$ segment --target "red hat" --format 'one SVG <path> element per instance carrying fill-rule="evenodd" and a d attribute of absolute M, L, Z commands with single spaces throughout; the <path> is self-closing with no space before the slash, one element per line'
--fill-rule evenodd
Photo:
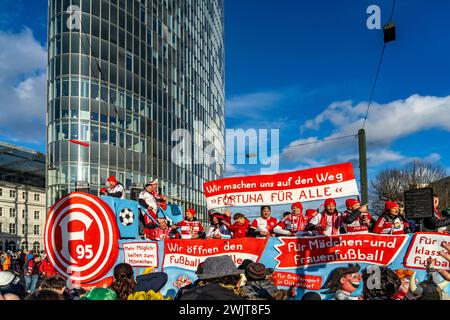
<path fill-rule="evenodd" d="M 102 193 L 106 193 L 107 192 L 107 188 L 104 188 L 104 187 L 100 189 L 101 194 Z"/>
<path fill-rule="evenodd" d="M 324 205 L 325 207 L 331 204 L 334 204 L 332 205 L 336 206 L 336 201 L 332 198 L 328 198 L 327 200 L 326 198 Z"/>
<path fill-rule="evenodd" d="M 399 206 L 396 202 L 392 201 L 386 201 L 385 204 L 385 210 L 390 210 L 396 207 L 400 207 Z"/>
<path fill-rule="evenodd" d="M 186 213 L 189 212 L 194 216 L 195 216 L 196 212 L 193 208 L 189 208 L 191 209 L 187 209 L 186 212 Z"/>
<path fill-rule="evenodd" d="M 307 209 L 306 212 L 306 217 L 308 218 L 312 218 L 315 213 L 317 213 L 317 210 L 315 209 Z"/>
<path fill-rule="evenodd" d="M 301 202 L 295 202 L 297 203 L 293 203 L 291 206 L 291 210 L 292 209 L 295 207 L 296 207 L 300 208 L 301 212 L 303 210 L 303 206 L 302 206 Z"/>
<path fill-rule="evenodd" d="M 346 202 L 346 206 L 347 208 L 351 208 L 356 204 L 361 202 L 356 199 L 347 199 Z"/>
<path fill-rule="evenodd" d="M 115 176 L 111 176 L 107 178 L 107 182 L 112 182 L 117 183 L 116 177 Z"/>

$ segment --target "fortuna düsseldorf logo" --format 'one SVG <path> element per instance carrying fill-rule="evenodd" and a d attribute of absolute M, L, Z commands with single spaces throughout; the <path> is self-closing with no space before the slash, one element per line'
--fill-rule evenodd
<path fill-rule="evenodd" d="M 118 244 L 119 232 L 114 212 L 104 201 L 90 194 L 77 192 L 66 195 L 56 202 L 51 208 L 46 221 L 44 242 L 49 259 L 59 273 L 73 282 L 84 284 L 97 280 L 106 275 L 116 262 L 119 251 Z"/>

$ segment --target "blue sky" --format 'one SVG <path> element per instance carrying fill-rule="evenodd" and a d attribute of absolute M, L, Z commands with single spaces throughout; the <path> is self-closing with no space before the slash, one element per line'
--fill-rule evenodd
<path fill-rule="evenodd" d="M 264 1 L 248 0 L 243 1 L 227 0 L 226 5 L 227 92 L 228 110 L 232 108 L 232 117 L 227 117 L 227 128 L 249 127 L 253 124 L 280 127 L 280 146 L 286 146 L 295 141 L 299 143 L 356 133 L 365 111 L 383 44 L 382 30 L 370 30 L 366 27 L 367 7 L 374 4 L 381 8 L 382 25 L 388 21 L 393 1 Z M 450 161 L 446 155 L 450 150 L 448 143 L 450 126 L 439 119 L 449 111 L 450 71 L 450 30 L 447 22 L 450 2 L 397 1 L 392 19 L 397 24 L 397 41 L 387 44 L 370 114 L 366 126 L 370 175 L 387 166 L 398 166 L 414 158 L 437 161 L 449 169 Z M 357 140 L 351 139 L 330 143 L 286 149 L 280 160 L 281 170 L 333 163 L 337 160 L 352 160 L 357 150 Z M 240 108 L 240 99 L 247 100 L 249 96 L 262 98 L 253 100 L 251 122 Z M 233 166 L 236 174 L 248 171 L 257 171 L 256 166 Z"/>
<path fill-rule="evenodd" d="M 383 43 L 382 30 L 367 30 L 366 23 L 368 16 L 366 10 L 369 5 L 378 5 L 381 9 L 382 24 L 387 23 L 393 0 L 358 1 L 354 0 L 331 1 L 265 0 L 225 0 L 226 60 L 226 128 L 280 129 L 280 147 L 356 133 L 365 111 Z M 387 44 L 372 108 L 366 125 L 370 177 L 384 167 L 399 166 L 412 159 L 419 158 L 438 162 L 450 169 L 449 147 L 450 115 L 450 30 L 447 23 L 450 3 L 442 1 L 397 0 L 393 20 L 397 26 L 397 41 Z M 44 151 L 45 119 L 45 66 L 47 1 L 0 0 L 0 60 L 0 110 L 0 139 Z M 280 170 L 291 170 L 354 160 L 356 165 L 357 140 L 350 138 L 327 143 L 285 149 L 280 155 Z M 229 162 L 227 175 L 258 173 L 262 165 L 235 165 Z"/>

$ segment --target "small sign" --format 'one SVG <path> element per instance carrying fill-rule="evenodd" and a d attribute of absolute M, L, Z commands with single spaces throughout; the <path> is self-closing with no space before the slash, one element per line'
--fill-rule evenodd
<path fill-rule="evenodd" d="M 404 192 L 405 204 L 405 211 L 407 218 L 412 219 L 425 218 L 432 217 L 434 208 L 433 199 L 433 188 L 422 188 L 420 189 L 409 190 Z"/>
<path fill-rule="evenodd" d="M 129 243 L 123 243 L 124 257 L 124 262 L 129 264 L 134 267 L 158 267 L 158 246 L 156 242 L 133 242 Z"/>

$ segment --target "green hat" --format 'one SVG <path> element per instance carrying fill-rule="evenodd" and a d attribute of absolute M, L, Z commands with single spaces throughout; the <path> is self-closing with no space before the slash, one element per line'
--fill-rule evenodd
<path fill-rule="evenodd" d="M 117 300 L 117 295 L 113 290 L 106 288 L 93 288 L 84 295 L 81 299 L 82 300 Z"/>

